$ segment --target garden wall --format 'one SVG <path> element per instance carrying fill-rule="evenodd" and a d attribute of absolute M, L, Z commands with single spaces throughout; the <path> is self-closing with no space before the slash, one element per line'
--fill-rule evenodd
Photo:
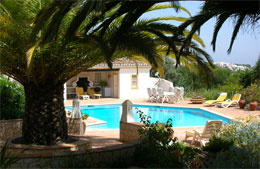
<path fill-rule="evenodd" d="M 139 132 L 138 131 L 143 125 L 142 123 L 136 122 L 126 122 L 120 121 L 120 141 L 123 142 L 127 142 L 140 138 Z"/>
<path fill-rule="evenodd" d="M 18 136 L 22 134 L 22 124 L 23 120 L 21 119 L 16 119 L 14 120 L 1 120 L 0 123 L 0 140 L 2 140 L 12 137 Z"/>
<path fill-rule="evenodd" d="M 72 164 L 74 168 L 84 168 L 88 167 L 101 168 L 110 166 L 111 167 L 119 167 L 123 165 L 128 165 L 133 163 L 135 149 L 139 144 L 141 140 L 134 140 L 134 141 L 122 144 L 109 147 L 95 149 L 91 150 L 87 143 L 86 147 L 85 152 L 80 152 L 76 150 L 69 152 L 71 153 L 62 152 L 67 155 L 61 155 L 56 152 L 50 156 L 47 157 L 43 155 L 48 155 L 48 152 L 45 153 L 39 156 L 39 153 L 37 156 L 28 154 L 20 156 L 19 161 L 12 165 L 11 168 L 46 168 L 44 167 L 53 168 L 72 168 Z"/>
<path fill-rule="evenodd" d="M 18 136 L 22 135 L 22 124 L 23 120 L 21 119 L 15 119 L 13 120 L 1 120 L 0 123 L 0 140 L 4 140 L 9 138 Z M 68 121 L 68 131 L 69 135 L 79 135 L 81 134 L 80 129 L 80 124 L 81 120 L 79 119 L 74 119 L 68 118 L 67 123 Z M 84 134 L 85 130 L 86 125 L 84 123 L 83 125 L 83 132 Z"/>

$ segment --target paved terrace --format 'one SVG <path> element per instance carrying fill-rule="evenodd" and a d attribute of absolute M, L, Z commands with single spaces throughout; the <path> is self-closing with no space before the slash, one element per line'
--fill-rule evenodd
<path fill-rule="evenodd" d="M 180 103 L 173 104 L 163 103 L 164 104 L 158 103 L 152 103 L 148 102 L 148 99 L 129 99 L 135 104 L 148 105 L 152 105 L 173 107 L 200 108 L 213 112 L 217 114 L 231 118 L 243 117 L 247 117 L 250 115 L 260 115 L 260 110 L 255 111 L 251 111 L 244 109 L 240 109 L 237 107 L 224 108 L 208 107 L 202 104 L 191 104 L 189 100 L 186 100 Z M 93 146 L 93 148 L 101 148 L 108 147 L 114 145 L 122 144 L 123 143 L 119 141 L 119 130 L 87 130 L 86 135 L 86 137 L 92 140 Z M 102 98 L 100 99 L 81 100 L 80 104 L 83 105 L 92 105 L 113 104 L 122 104 L 125 100 L 109 98 Z M 176 127 L 174 129 L 174 136 L 181 140 L 184 140 L 185 136 L 185 131 L 194 129 L 194 127 Z M 65 102 L 65 106 L 72 106 L 72 100 L 66 100 Z M 91 118 L 89 118 L 87 122 L 88 123 L 92 123 L 96 121 Z M 203 129 L 203 127 L 195 127 L 197 129 Z"/>

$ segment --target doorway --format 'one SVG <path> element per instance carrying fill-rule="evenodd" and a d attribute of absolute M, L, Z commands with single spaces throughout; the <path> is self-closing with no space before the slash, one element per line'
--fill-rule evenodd
<path fill-rule="evenodd" d="M 89 86 L 89 82 L 87 77 L 83 77 L 85 78 L 78 78 L 77 85 L 78 87 L 82 87 L 85 93 L 86 91 L 87 93 L 87 90 Z"/>

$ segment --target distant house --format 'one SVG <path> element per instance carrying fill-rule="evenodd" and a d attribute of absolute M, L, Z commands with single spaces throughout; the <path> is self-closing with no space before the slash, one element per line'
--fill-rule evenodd
<path fill-rule="evenodd" d="M 74 98 L 76 95 L 76 87 L 83 87 L 85 92 L 87 92 L 87 86 L 94 89 L 98 92 L 102 93 L 102 97 L 107 97 L 124 99 L 133 98 L 147 98 L 148 96 L 147 91 L 147 87 L 153 87 L 158 80 L 159 79 L 150 77 L 150 72 L 151 66 L 145 62 L 139 61 L 135 62 L 126 58 L 122 58 L 117 60 L 113 62 L 113 69 L 110 69 L 105 63 L 97 65 L 87 70 L 80 73 L 66 82 L 65 86 L 64 97 L 65 99 Z M 108 84 L 101 90 L 100 90 L 102 82 L 104 84 L 105 81 Z"/>

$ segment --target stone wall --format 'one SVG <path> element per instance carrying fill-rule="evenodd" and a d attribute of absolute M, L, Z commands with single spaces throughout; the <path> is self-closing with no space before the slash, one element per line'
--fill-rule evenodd
<path fill-rule="evenodd" d="M 13 120 L 1 120 L 0 123 L 0 140 L 2 140 L 17 136 L 21 135 L 22 133 L 22 124 L 23 120 L 21 119 L 15 119 Z"/>
<path fill-rule="evenodd" d="M 119 165 L 133 165 L 134 154 L 136 147 L 140 144 L 140 139 L 122 144 L 109 147 L 95 149 L 91 150 L 88 148 L 84 149 L 89 151 L 85 152 L 71 151 L 71 153 L 62 152 L 64 155 L 54 152 L 51 157 L 38 156 L 28 154 L 23 156 L 18 159 L 21 159 L 10 167 L 13 168 L 72 168 L 72 166 L 75 168 L 85 168 L 89 167 L 100 168 L 105 168 L 118 167 L 123 168 Z"/>
<path fill-rule="evenodd" d="M 0 123 L 0 140 L 4 140 L 12 137 L 16 137 L 22 135 L 22 126 L 23 120 L 21 119 L 15 119 L 13 120 L 1 120 Z M 68 118 L 67 122 L 68 124 L 68 131 L 69 135 L 80 135 L 80 124 L 81 120 L 79 119 L 74 119 Z M 86 128 L 86 124 L 84 120 L 83 123 L 83 135 L 84 133 Z"/>
<path fill-rule="evenodd" d="M 123 142 L 127 142 L 140 138 L 140 136 L 138 130 L 139 129 L 143 126 L 143 124 L 138 122 L 124 122 L 120 121 L 120 141 Z"/>

